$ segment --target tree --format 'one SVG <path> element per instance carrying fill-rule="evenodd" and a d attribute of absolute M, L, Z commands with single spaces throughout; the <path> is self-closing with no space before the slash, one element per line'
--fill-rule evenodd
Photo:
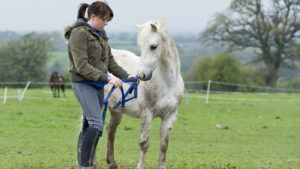
<path fill-rule="evenodd" d="M 18 33 L 10 31 L 0 31 L 0 42 L 2 42 L 12 40 L 18 38 L 20 35 Z"/>
<path fill-rule="evenodd" d="M 25 35 L 18 39 L 10 41 L 1 45 L 0 48 L 0 81 L 29 81 L 27 80 L 36 81 L 43 81 L 47 79 L 46 63 L 48 56 L 48 52 L 51 47 L 51 41 L 49 37 L 41 34 L 30 33 Z"/>
<path fill-rule="evenodd" d="M 259 84 L 259 76 L 254 76 L 255 72 L 254 72 L 249 68 L 241 63 L 237 58 L 230 54 L 225 53 L 212 57 L 208 57 L 202 58 L 195 63 L 188 72 L 185 77 L 185 80 L 200 81 L 206 81 L 210 80 L 214 81 L 232 83 Z M 240 88 L 237 86 L 229 86 L 213 84 L 212 89 L 215 90 L 226 90 L 235 91 Z M 197 90 L 201 89 L 205 90 L 207 86 L 205 82 L 204 86 L 199 86 L 197 83 L 195 87 L 191 85 L 192 88 Z"/>
<path fill-rule="evenodd" d="M 236 50 L 248 48 L 254 48 L 256 53 L 256 58 L 252 60 L 255 62 L 263 62 L 266 69 L 265 83 L 269 86 L 274 87 L 278 78 L 278 72 L 281 67 L 286 66 L 294 66 L 293 64 L 295 60 L 299 60 L 300 48 L 299 42 L 300 32 L 300 0 L 272 0 L 270 9 L 265 9 L 262 0 L 233 0 L 229 9 L 225 12 L 217 15 L 212 25 L 205 30 L 202 34 L 205 37 L 211 40 L 225 42 L 229 44 L 230 49 Z"/>

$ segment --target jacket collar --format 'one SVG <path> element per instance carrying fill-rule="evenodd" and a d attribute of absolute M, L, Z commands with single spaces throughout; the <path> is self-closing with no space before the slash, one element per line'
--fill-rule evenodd
<path fill-rule="evenodd" d="M 86 29 L 90 32 L 98 37 L 100 37 L 106 40 L 108 40 L 108 38 L 106 34 L 105 30 L 101 30 L 101 31 L 95 29 L 90 25 L 86 22 L 85 25 Z"/>

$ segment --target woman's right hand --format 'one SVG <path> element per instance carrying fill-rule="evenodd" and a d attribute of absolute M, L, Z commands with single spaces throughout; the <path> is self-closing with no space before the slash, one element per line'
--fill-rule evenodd
<path fill-rule="evenodd" d="M 108 83 L 114 85 L 116 87 L 122 87 L 123 82 L 122 81 L 122 80 L 111 74 L 109 74 L 110 80 L 109 79 Z"/>

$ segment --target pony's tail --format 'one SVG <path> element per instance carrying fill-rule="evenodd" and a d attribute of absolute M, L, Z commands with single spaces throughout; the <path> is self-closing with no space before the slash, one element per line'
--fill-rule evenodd
<path fill-rule="evenodd" d="M 80 6 L 78 10 L 77 19 L 82 19 L 86 21 L 88 20 L 85 16 L 86 11 L 89 5 L 90 4 L 85 3 L 81 3 L 83 4 L 80 4 Z"/>

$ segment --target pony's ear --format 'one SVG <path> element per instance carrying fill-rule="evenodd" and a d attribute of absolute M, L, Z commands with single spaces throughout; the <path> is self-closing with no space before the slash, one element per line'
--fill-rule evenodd
<path fill-rule="evenodd" d="M 135 26 L 138 32 L 141 32 L 142 28 L 143 30 L 143 25 L 135 24 Z"/>
<path fill-rule="evenodd" d="M 134 25 L 137 29 L 141 29 L 143 26 L 144 25 L 136 24 Z"/>
<path fill-rule="evenodd" d="M 165 20 L 160 20 L 158 21 L 162 27 L 166 27 L 167 24 Z"/>
<path fill-rule="evenodd" d="M 157 25 L 156 25 L 152 23 L 151 26 L 151 28 L 153 32 L 157 32 Z"/>

